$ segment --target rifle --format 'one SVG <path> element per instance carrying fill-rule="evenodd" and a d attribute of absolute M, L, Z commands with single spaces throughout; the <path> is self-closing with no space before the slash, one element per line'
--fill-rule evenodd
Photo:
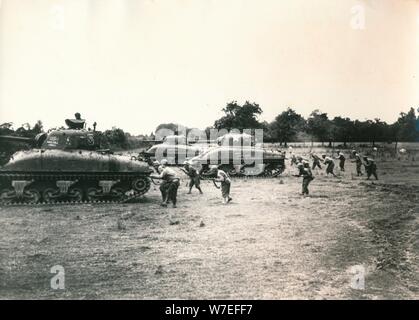
<path fill-rule="evenodd" d="M 217 189 L 220 189 L 221 187 L 222 186 L 218 185 L 217 186 L 216 179 L 211 179 L 214 185 Z"/>
<path fill-rule="evenodd" d="M 153 180 L 162 180 L 164 179 L 160 177 L 152 176 L 150 175 L 149 177 L 152 183 L 156 185 L 160 185 L 161 183 L 162 182 L 157 183 Z"/>

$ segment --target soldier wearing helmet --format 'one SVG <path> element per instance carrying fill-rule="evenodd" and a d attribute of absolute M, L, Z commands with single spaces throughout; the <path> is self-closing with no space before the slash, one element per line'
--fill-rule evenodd
<path fill-rule="evenodd" d="M 326 173 L 327 175 L 331 174 L 335 177 L 337 177 L 334 172 L 334 167 L 335 165 L 333 159 L 331 157 L 327 157 L 324 153 L 322 156 L 323 160 L 323 163 L 327 166 L 326 169 Z"/>
<path fill-rule="evenodd" d="M 221 181 L 221 189 L 223 201 L 223 205 L 229 203 L 232 199 L 230 196 L 230 194 L 231 180 L 228 174 L 222 170 L 218 169 L 219 168 L 215 165 L 211 165 L 210 168 L 209 172 L 211 175 L 215 175 L 217 177 L 213 180 L 220 183 Z"/>
<path fill-rule="evenodd" d="M 339 161 L 340 172 L 341 171 L 345 171 L 345 161 L 346 159 L 342 152 L 339 151 L 338 153 L 338 157 L 336 159 L 340 160 Z"/>
<path fill-rule="evenodd" d="M 291 159 L 291 164 L 289 165 L 293 166 L 295 164 L 296 166 L 297 162 L 297 159 L 295 155 L 296 154 L 292 154 Z"/>
<path fill-rule="evenodd" d="M 198 170 L 192 166 L 191 165 L 188 161 L 185 161 L 184 164 L 184 168 L 180 169 L 187 174 L 190 179 L 189 182 L 189 190 L 188 194 L 192 194 L 191 193 L 193 186 L 198 190 L 200 194 L 204 194 L 203 193 L 200 187 L 200 176 Z"/>
<path fill-rule="evenodd" d="M 323 169 L 321 167 L 320 161 L 320 157 L 317 155 L 313 153 L 312 152 L 311 156 L 313 160 L 312 169 L 313 171 L 317 166 L 319 169 Z"/>
<path fill-rule="evenodd" d="M 160 173 L 161 165 L 159 161 L 155 160 L 154 162 L 153 160 L 152 166 L 157 173 Z"/>
<path fill-rule="evenodd" d="M 177 193 L 180 182 L 175 171 L 167 166 L 168 162 L 166 159 L 160 161 L 160 165 L 158 169 L 159 175 L 155 176 L 156 177 L 162 179 L 163 181 L 160 186 L 160 189 L 162 197 L 162 201 L 161 206 L 166 207 L 170 200 L 175 208 L 177 204 Z"/>
<path fill-rule="evenodd" d="M 354 162 L 355 162 L 356 166 L 357 176 L 361 176 L 363 175 L 362 170 L 362 159 L 360 154 L 355 151 L 354 156 L 355 160 L 351 161 Z"/>
<path fill-rule="evenodd" d="M 302 186 L 302 195 L 309 195 L 309 191 L 308 187 L 310 183 L 314 178 L 311 170 L 308 161 L 303 161 L 302 163 L 298 163 L 297 166 L 299 173 L 294 176 L 299 177 L 303 177 Z"/>
<path fill-rule="evenodd" d="M 364 158 L 365 163 L 364 164 L 367 175 L 367 180 L 370 180 L 371 175 L 373 175 L 374 176 L 376 180 L 378 180 L 378 176 L 376 171 L 377 169 L 374 159 L 365 157 Z"/>

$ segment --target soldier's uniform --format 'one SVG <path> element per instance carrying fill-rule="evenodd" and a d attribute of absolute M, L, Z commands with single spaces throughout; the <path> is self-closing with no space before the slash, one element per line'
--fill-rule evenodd
<path fill-rule="evenodd" d="M 326 170 L 326 174 L 332 174 L 335 178 L 336 176 L 334 172 L 334 167 L 335 165 L 333 159 L 324 155 L 323 156 L 324 160 L 324 164 L 327 165 Z"/>
<path fill-rule="evenodd" d="M 174 170 L 170 168 L 165 166 L 167 163 L 162 160 L 160 169 L 159 167 L 160 174 L 159 176 L 163 181 L 160 186 L 160 189 L 162 197 L 162 206 L 166 206 L 170 200 L 175 208 L 176 207 L 177 201 L 177 192 L 180 182 L 179 178 Z"/>
<path fill-rule="evenodd" d="M 227 173 L 221 170 L 218 170 L 217 176 L 217 180 L 221 182 L 221 186 L 222 196 L 224 198 L 225 202 L 226 203 L 232 200 L 232 199 L 230 196 L 231 179 Z"/>
<path fill-rule="evenodd" d="M 364 160 L 366 160 L 365 164 L 364 164 L 367 175 L 367 180 L 369 180 L 372 174 L 374 176 L 376 180 L 378 180 L 378 176 L 376 171 L 377 169 L 377 167 L 374 160 L 369 158 L 364 158 Z"/>
<path fill-rule="evenodd" d="M 297 162 L 297 159 L 295 155 L 293 154 L 291 157 L 291 164 L 289 165 L 293 166 L 295 164 L 296 166 Z"/>
<path fill-rule="evenodd" d="M 299 173 L 298 176 L 300 177 L 302 176 L 303 177 L 302 186 L 302 194 L 305 195 L 309 195 L 309 191 L 308 187 L 311 181 L 314 180 L 314 177 L 310 168 L 308 162 L 305 164 L 302 163 L 298 164 Z"/>
<path fill-rule="evenodd" d="M 346 159 L 344 155 L 342 154 L 344 153 L 339 152 L 339 157 L 338 155 L 339 162 L 339 166 L 341 171 L 345 171 L 344 165 L 345 167 L 345 161 Z"/>
<path fill-rule="evenodd" d="M 201 194 L 203 193 L 200 187 L 200 177 L 199 173 L 197 169 L 189 165 L 189 163 L 185 163 L 184 170 L 184 171 L 188 176 L 190 178 L 189 183 L 189 190 L 188 194 L 190 194 L 193 187 L 194 186 L 198 189 Z"/>
<path fill-rule="evenodd" d="M 363 175 L 362 170 L 362 161 L 361 157 L 357 152 L 355 155 L 355 159 L 357 174 L 357 176 L 361 176 Z"/>
<path fill-rule="evenodd" d="M 163 169 L 160 164 L 160 162 L 156 160 L 156 162 L 155 160 L 152 164 L 152 166 L 156 173 L 161 173 L 162 168 Z"/>
<path fill-rule="evenodd" d="M 231 180 L 228 174 L 222 170 L 219 170 L 217 166 L 213 165 L 215 166 L 211 166 L 211 172 L 216 173 L 216 177 L 215 181 L 221 182 L 221 191 L 223 199 L 223 203 L 226 204 L 232 200 L 230 196 Z"/>
<path fill-rule="evenodd" d="M 320 158 L 315 154 L 312 154 L 313 162 L 312 166 L 312 170 L 314 170 L 317 166 L 320 169 L 322 169 L 320 162 Z"/>

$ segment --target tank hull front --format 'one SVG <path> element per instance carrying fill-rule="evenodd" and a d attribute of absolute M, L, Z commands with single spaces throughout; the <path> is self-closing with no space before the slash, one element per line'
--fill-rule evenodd
<path fill-rule="evenodd" d="M 133 161 L 128 157 L 109 154 L 104 154 L 92 151 L 71 151 L 34 149 L 29 151 L 21 151 L 15 154 L 9 162 L 4 167 L 0 168 L 0 172 L 4 171 L 19 172 L 122 172 L 126 172 L 150 174 L 152 171 L 145 162 Z"/>
<path fill-rule="evenodd" d="M 128 157 L 109 154 L 103 154 L 99 152 L 77 150 L 71 151 L 34 149 L 29 151 L 23 151 L 16 153 L 8 163 L 0 169 L 0 204 L 9 204 L 20 203 L 27 204 L 73 202 L 125 202 L 136 198 L 146 193 L 150 187 L 150 180 L 149 176 L 153 170 L 144 162 L 132 160 Z"/>

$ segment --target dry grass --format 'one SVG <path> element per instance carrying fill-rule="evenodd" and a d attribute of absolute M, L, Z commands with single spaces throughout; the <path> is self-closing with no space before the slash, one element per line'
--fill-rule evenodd
<path fill-rule="evenodd" d="M 419 298 L 418 264 L 418 183 L 419 171 L 417 162 L 389 161 L 377 164 L 382 181 L 368 182 L 351 175 L 353 164 L 349 163 L 347 171 L 340 179 L 326 178 L 322 172 L 318 172 L 310 187 L 312 195 L 307 198 L 300 197 L 301 180 L 293 177 L 287 171 L 281 179 L 263 180 L 234 180 L 232 188 L 233 203 L 222 206 L 220 193 L 210 182 L 203 182 L 204 196 L 194 190 L 192 195 L 187 195 L 185 183 L 180 184 L 178 208 L 161 208 L 158 189 L 151 190 L 143 203 L 119 205 L 96 205 L 20 207 L 0 208 L 0 222 L 2 229 L 0 248 L 0 298 L 43 298 L 47 299 L 82 298 L 100 299 L 105 298 L 267 298 L 271 299 L 290 298 L 337 299 L 356 298 Z M 367 271 L 365 290 L 355 290 L 350 288 L 350 267 L 363 264 Z M 50 290 L 50 267 L 61 264 L 65 269 L 66 290 L 58 291 Z"/>

